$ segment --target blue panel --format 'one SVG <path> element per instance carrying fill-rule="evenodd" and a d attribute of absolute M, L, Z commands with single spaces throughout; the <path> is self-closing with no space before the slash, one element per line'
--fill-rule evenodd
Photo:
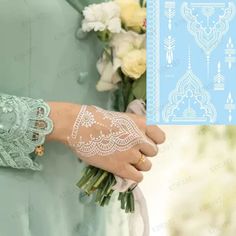
<path fill-rule="evenodd" d="M 198 125 L 209 124 L 236 124 L 236 17 L 236 1 L 176 1 L 172 0 L 168 1 L 149 0 L 147 3 L 148 7 L 148 29 L 147 38 L 148 70 L 147 77 L 148 81 L 147 90 L 148 95 L 147 100 L 147 120 L 148 124 L 177 124 L 181 125 L 185 124 L 190 125 L 194 124 Z"/>

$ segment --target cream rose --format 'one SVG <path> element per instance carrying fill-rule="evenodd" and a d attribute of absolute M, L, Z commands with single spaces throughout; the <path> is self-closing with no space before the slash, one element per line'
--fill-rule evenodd
<path fill-rule="evenodd" d="M 121 19 L 126 28 L 139 32 L 144 29 L 145 29 L 146 11 L 146 8 L 142 8 L 137 0 L 116 0 L 115 2 L 120 6 L 121 10 Z"/>
<path fill-rule="evenodd" d="M 127 5 L 134 4 L 139 4 L 139 0 L 117 0 L 113 1 L 116 2 L 121 8 L 125 8 Z"/>
<path fill-rule="evenodd" d="M 135 50 L 131 51 L 125 55 L 122 61 L 121 69 L 123 73 L 131 78 L 136 79 L 138 79 L 145 73 L 146 69 L 146 50 L 144 49 L 140 49 L 142 50 Z"/>

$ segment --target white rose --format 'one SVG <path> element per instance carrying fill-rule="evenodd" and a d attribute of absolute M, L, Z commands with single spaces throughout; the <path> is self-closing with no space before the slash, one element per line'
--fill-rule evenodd
<path fill-rule="evenodd" d="M 111 41 L 110 46 L 112 47 L 113 51 L 113 63 L 116 69 L 121 68 L 123 73 L 128 76 L 134 79 L 138 79 L 146 70 L 146 52 L 145 48 L 146 40 L 146 35 L 144 34 L 141 35 L 131 31 L 122 31 L 121 33 L 117 34 L 114 35 Z"/>
<path fill-rule="evenodd" d="M 97 67 L 98 71 L 101 76 L 99 81 L 96 86 L 97 90 L 100 91 L 107 91 L 112 90 L 117 88 L 117 83 L 121 81 L 121 79 L 117 71 L 117 70 L 112 63 L 106 56 L 107 55 L 103 54 L 102 59 L 101 57 L 97 63 Z"/>
<path fill-rule="evenodd" d="M 119 58 L 121 59 L 128 53 L 133 50 L 145 48 L 146 39 L 146 35 L 144 34 L 138 34 L 132 31 L 122 31 L 121 33 L 114 35 L 114 36 L 111 42 L 111 46 L 113 47 L 114 52 L 114 56 Z"/>
<path fill-rule="evenodd" d="M 106 3 L 96 4 L 92 4 L 85 8 L 83 12 L 84 18 L 82 22 L 82 30 L 86 32 L 93 31 L 91 30 L 98 31 L 103 31 L 108 30 L 112 33 L 119 33 L 121 30 L 120 8 L 116 3 L 113 2 L 104 2 Z"/>

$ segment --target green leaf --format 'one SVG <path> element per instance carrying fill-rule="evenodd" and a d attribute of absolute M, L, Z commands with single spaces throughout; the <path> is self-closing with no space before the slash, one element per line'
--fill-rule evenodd
<path fill-rule="evenodd" d="M 125 103 L 123 93 L 123 89 L 122 84 L 120 84 L 118 89 L 114 92 L 114 108 L 117 112 L 118 111 L 124 112 L 125 110 Z"/>
<path fill-rule="evenodd" d="M 129 103 L 129 98 L 132 93 L 132 88 L 133 80 L 129 79 L 131 78 L 125 77 L 123 81 L 123 94 L 125 105 L 125 111 Z"/>
<path fill-rule="evenodd" d="M 138 99 L 143 99 L 145 102 L 146 98 L 146 72 L 142 77 L 134 82 L 132 88 L 132 92 L 135 98 Z"/>
<path fill-rule="evenodd" d="M 140 0 L 139 2 L 141 7 L 146 7 L 146 0 Z"/>
<path fill-rule="evenodd" d="M 128 104 L 132 102 L 134 99 L 135 101 L 135 97 L 132 92 L 129 94 L 128 100 Z"/>
<path fill-rule="evenodd" d="M 110 41 L 112 36 L 111 32 L 109 30 L 106 30 L 102 31 L 98 31 L 97 34 L 98 38 L 103 42 L 106 43 Z"/>

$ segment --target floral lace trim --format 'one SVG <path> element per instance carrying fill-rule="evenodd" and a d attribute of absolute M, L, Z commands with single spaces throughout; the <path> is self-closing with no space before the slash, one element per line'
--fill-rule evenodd
<path fill-rule="evenodd" d="M 30 158 L 29 154 L 33 152 L 36 147 L 43 144 L 45 141 L 45 136 L 53 131 L 53 124 L 52 120 L 48 117 L 50 112 L 50 106 L 41 99 L 34 99 L 23 97 L 18 97 L 9 95 L 5 95 L 0 94 L 0 166 L 11 167 L 21 169 L 41 170 L 42 166 Z"/>

